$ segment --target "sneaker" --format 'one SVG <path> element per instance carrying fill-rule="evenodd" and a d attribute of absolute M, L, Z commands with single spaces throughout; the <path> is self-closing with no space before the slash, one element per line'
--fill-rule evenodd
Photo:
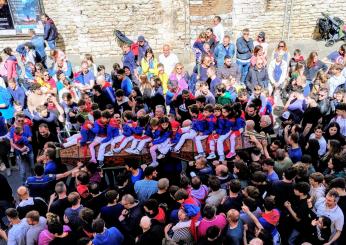
<path fill-rule="evenodd" d="M 153 162 L 148 166 L 153 167 L 154 167 L 154 168 L 158 166 L 160 164 L 157 162 Z"/>
<path fill-rule="evenodd" d="M 112 150 L 114 151 L 113 152 L 116 154 L 121 152 L 121 149 L 117 148 Z"/>
<path fill-rule="evenodd" d="M 165 155 L 163 154 L 159 154 L 157 158 L 157 159 L 161 159 L 165 158 Z"/>
<path fill-rule="evenodd" d="M 230 159 L 231 158 L 235 156 L 237 154 L 234 152 L 229 152 L 226 156 L 226 158 Z"/>
<path fill-rule="evenodd" d="M 205 157 L 205 154 L 203 153 L 199 153 L 198 155 L 193 158 L 196 160 L 198 160 L 200 158 Z"/>
<path fill-rule="evenodd" d="M 104 166 L 104 162 L 103 161 L 99 161 L 98 166 L 100 168 L 102 168 Z"/>
<path fill-rule="evenodd" d="M 221 162 L 225 160 L 225 156 L 223 155 L 221 156 L 219 156 L 219 161 Z"/>
<path fill-rule="evenodd" d="M 208 157 L 207 156 L 207 160 L 211 160 L 216 158 L 216 157 L 215 153 L 210 153 Z"/>
<path fill-rule="evenodd" d="M 113 151 L 109 151 L 105 153 L 104 156 L 113 156 Z"/>
<path fill-rule="evenodd" d="M 7 177 L 11 176 L 11 168 L 7 168 L 6 171 L 6 173 Z"/>

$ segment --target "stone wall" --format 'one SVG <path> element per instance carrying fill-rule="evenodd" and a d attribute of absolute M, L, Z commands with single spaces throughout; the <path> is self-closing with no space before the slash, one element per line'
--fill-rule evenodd
<path fill-rule="evenodd" d="M 124 31 L 127 36 L 134 40 L 140 35 L 144 35 L 149 41 L 154 51 L 158 52 L 164 43 L 170 43 L 175 53 L 188 57 L 191 50 L 191 44 L 199 33 L 212 25 L 212 19 L 214 15 L 220 15 L 227 34 L 233 34 L 234 40 L 239 34 L 240 30 L 246 27 L 250 28 L 253 36 L 260 31 L 266 31 L 268 41 L 276 41 L 282 38 L 282 33 L 287 40 L 288 26 L 288 21 L 290 17 L 290 33 L 289 37 L 291 40 L 298 39 L 310 38 L 317 19 L 322 11 L 327 11 L 341 18 L 345 18 L 346 6 L 346 0 L 287 0 L 289 10 L 291 1 L 293 1 L 291 12 L 289 11 L 284 26 L 285 0 L 254 0 L 250 1 L 240 0 L 122 0 L 118 1 L 112 0 L 43 0 L 44 9 L 54 20 L 60 33 L 58 47 L 64 49 L 68 54 L 79 55 L 90 53 L 98 57 L 107 56 L 116 56 L 121 54 L 121 50 L 116 43 L 113 34 L 114 29 Z M 9 46 L 15 48 L 18 44 L 28 40 L 28 37 L 23 36 L 19 37 L 0 37 L 0 49 Z"/>
<path fill-rule="evenodd" d="M 320 12 L 329 12 L 329 13 L 344 19 L 345 22 L 346 0 L 315 0 L 311 1 L 301 0 L 288 0 L 288 12 L 285 23 L 284 25 L 286 2 L 286 0 L 255 0 L 249 1 L 237 0 L 233 0 L 233 8 L 232 19 L 233 29 L 237 36 L 243 28 L 248 27 L 254 35 L 260 31 L 266 31 L 267 40 L 272 41 L 276 41 L 282 38 L 285 40 L 288 38 L 288 29 L 290 29 L 289 39 L 304 39 L 311 38 L 315 27 L 317 18 L 322 17 Z M 290 12 L 291 1 L 293 1 L 291 13 Z M 288 27 L 289 17 L 290 19 L 290 28 Z"/>
<path fill-rule="evenodd" d="M 131 40 L 136 40 L 139 35 L 143 35 L 149 40 L 151 47 L 155 50 L 161 50 L 163 44 L 168 43 L 172 45 L 174 51 L 178 53 L 183 53 L 186 47 L 190 45 L 188 32 L 189 28 L 188 13 L 189 9 L 184 0 L 124 0 L 120 1 L 108 0 L 43 0 L 45 12 L 54 20 L 59 32 L 58 47 L 70 54 L 75 54 L 82 55 L 86 53 L 91 53 L 100 57 L 105 56 L 113 56 L 120 55 L 121 51 L 116 42 L 113 33 L 115 29 L 122 30 Z M 28 37 L 20 37 L 0 38 L 0 48 L 7 46 L 15 48 L 17 44 L 29 40 Z"/>
<path fill-rule="evenodd" d="M 217 1 L 213 0 L 199 0 L 201 1 L 189 0 L 190 23 L 190 27 L 191 41 L 195 40 L 201 32 L 205 31 L 206 27 L 212 27 L 212 21 L 214 16 L 217 15 L 222 18 L 222 22 L 227 33 L 228 34 L 232 34 L 232 8 L 233 0 L 221 0 Z"/>

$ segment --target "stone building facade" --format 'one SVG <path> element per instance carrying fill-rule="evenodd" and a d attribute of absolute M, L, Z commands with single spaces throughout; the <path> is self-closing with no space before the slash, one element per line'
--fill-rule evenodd
<path fill-rule="evenodd" d="M 55 21 L 59 31 L 58 47 L 70 54 L 82 55 L 86 53 L 91 53 L 96 56 L 116 56 L 122 53 L 116 42 L 113 33 L 114 29 L 124 31 L 127 36 L 134 40 L 139 35 L 144 35 L 149 41 L 154 50 L 159 50 L 165 42 L 171 44 L 175 52 L 181 55 L 187 55 L 191 49 L 191 44 L 199 33 L 207 27 L 211 27 L 211 20 L 214 15 L 221 15 L 227 33 L 232 35 L 235 40 L 241 29 L 249 27 L 253 35 L 260 31 L 265 31 L 269 40 L 311 38 L 317 18 L 321 16 L 321 12 L 328 12 L 341 18 L 345 18 L 346 6 L 346 0 L 254 0 L 250 1 L 240 0 L 123 0 L 119 1 L 109 0 L 43 0 L 44 11 Z M 26 36 L 16 37 L 0 37 L 0 49 L 9 46 L 15 48 L 17 44 L 29 40 Z"/>

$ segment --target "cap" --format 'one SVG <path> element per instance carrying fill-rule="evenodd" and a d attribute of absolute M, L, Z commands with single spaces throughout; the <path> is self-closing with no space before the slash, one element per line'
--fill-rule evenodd
<path fill-rule="evenodd" d="M 280 117 L 280 119 L 283 121 L 289 120 L 289 119 L 291 115 L 292 114 L 288 111 L 284 112 Z"/>
<path fill-rule="evenodd" d="M 145 39 L 143 35 L 142 35 L 138 36 L 137 42 L 138 40 L 138 42 L 141 41 L 145 41 Z"/>
<path fill-rule="evenodd" d="M 177 121 L 172 121 L 171 124 L 172 128 L 176 129 L 180 127 L 180 123 Z"/>
<path fill-rule="evenodd" d="M 258 37 L 265 38 L 265 32 L 261 31 L 260 33 L 259 31 Z"/>

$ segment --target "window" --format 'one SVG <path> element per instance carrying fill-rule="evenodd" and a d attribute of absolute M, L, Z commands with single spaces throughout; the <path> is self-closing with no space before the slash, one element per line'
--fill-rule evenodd
<path fill-rule="evenodd" d="M 43 12 L 42 4 L 40 0 L 0 0 L 0 35 L 8 35 L 27 34 L 30 29 L 34 29 L 38 34 L 43 33 L 43 27 L 41 22 L 40 17 Z"/>

